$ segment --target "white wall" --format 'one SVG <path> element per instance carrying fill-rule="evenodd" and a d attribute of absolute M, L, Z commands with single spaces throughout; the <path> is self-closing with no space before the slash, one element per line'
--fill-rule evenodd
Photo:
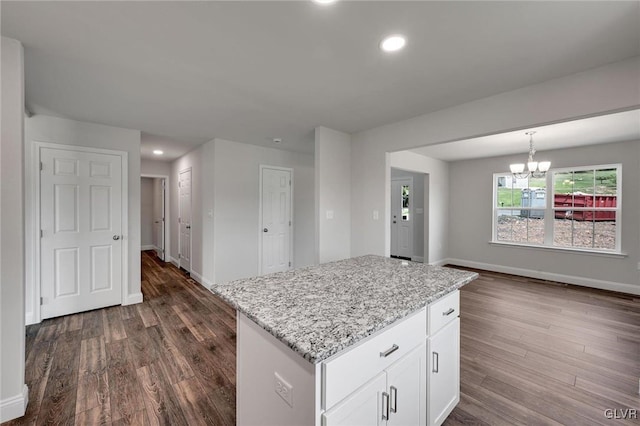
<path fill-rule="evenodd" d="M 171 166 L 171 162 L 159 161 L 154 160 L 142 159 L 141 162 L 140 169 L 141 175 L 146 176 L 170 176 L 172 168 Z"/>
<path fill-rule="evenodd" d="M 154 235 L 154 179 L 142 177 L 140 185 L 140 212 L 141 216 L 140 220 L 141 248 L 143 250 L 148 249 L 155 244 L 153 243 Z"/>
<path fill-rule="evenodd" d="M 351 243 L 353 256 L 370 253 L 383 255 L 388 244 L 388 183 L 389 178 L 387 152 L 399 151 L 440 142 L 450 141 L 532 127 L 540 125 L 640 106 L 640 86 L 638 82 L 640 74 L 640 58 L 636 58 L 541 83 L 417 117 L 412 119 L 358 133 L 352 136 L 352 201 L 351 208 L 352 222 Z M 375 209 L 385 215 L 374 221 L 372 214 Z"/>
<path fill-rule="evenodd" d="M 128 244 L 128 292 L 124 299 L 126 304 L 143 302 L 140 283 L 140 131 L 132 130 L 41 115 L 35 115 L 25 120 L 25 155 L 26 211 L 27 216 L 26 229 L 27 266 L 26 273 L 27 282 L 26 286 L 27 320 L 38 321 L 34 296 L 34 288 L 36 284 L 34 278 L 35 239 L 34 235 L 36 228 L 34 211 L 35 183 L 32 177 L 34 167 L 33 162 L 36 157 L 35 142 L 43 142 L 124 151 L 128 153 L 128 228 L 124 237 Z"/>
<path fill-rule="evenodd" d="M 412 188 L 412 192 L 410 195 L 410 207 L 413 211 L 413 215 L 410 219 L 413 223 L 413 242 L 412 259 L 420 258 L 424 259 L 425 235 L 425 223 L 428 224 L 425 219 L 426 206 L 424 202 L 425 198 L 425 181 L 426 175 L 423 173 L 418 173 L 396 168 L 391 168 L 391 179 L 400 178 L 411 178 L 413 183 Z M 421 209 L 421 213 L 418 212 Z"/>
<path fill-rule="evenodd" d="M 28 398 L 28 392 L 25 382 L 25 328 L 24 211 L 23 153 L 24 75 L 23 48 L 19 41 L 2 37 L 1 42 L 1 116 L 0 171 L 0 348 L 0 423 L 24 415 Z"/>
<path fill-rule="evenodd" d="M 350 229 L 351 225 L 351 136 L 325 127 L 316 127 L 315 132 L 315 177 L 316 229 L 316 263 L 324 263 L 350 257 L 351 247 Z"/>
<path fill-rule="evenodd" d="M 449 234 L 448 236 L 450 187 L 449 183 L 449 166 L 447 162 L 405 151 L 389 154 L 389 166 L 426 174 L 428 175 L 428 187 L 425 191 L 428 195 L 425 210 L 425 221 L 427 225 L 427 231 L 425 235 L 424 245 L 426 252 L 425 262 L 432 264 L 442 263 L 448 257 Z M 390 191 L 387 183 L 387 193 Z"/>
<path fill-rule="evenodd" d="M 493 173 L 509 171 L 507 166 L 523 156 L 521 155 L 453 162 L 450 167 L 451 185 L 450 214 L 450 256 L 454 263 L 551 279 L 555 279 L 553 275 L 561 275 L 560 281 L 587 285 L 640 294 L 640 272 L 637 268 L 640 254 L 640 141 L 595 145 L 586 147 L 549 151 L 544 151 L 544 157 L 552 161 L 552 167 L 557 168 L 622 163 L 622 211 L 621 215 L 622 249 L 628 256 L 621 258 L 562 251 L 508 246 L 491 245 L 492 225 Z"/>
<path fill-rule="evenodd" d="M 314 158 L 310 155 L 215 139 L 214 170 L 215 175 L 214 184 L 215 271 L 214 282 L 222 282 L 258 275 L 259 207 L 259 166 L 266 165 L 293 168 L 293 226 L 294 232 L 293 267 L 311 266 L 314 262 Z"/>

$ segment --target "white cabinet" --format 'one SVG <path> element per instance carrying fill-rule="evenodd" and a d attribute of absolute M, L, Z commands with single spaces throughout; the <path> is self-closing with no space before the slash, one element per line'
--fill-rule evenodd
<path fill-rule="evenodd" d="M 429 425 L 440 425 L 456 406 L 459 401 L 459 390 L 460 350 L 459 335 L 460 319 L 456 317 L 445 326 L 427 339 L 427 353 L 428 395 L 427 404 Z"/>
<path fill-rule="evenodd" d="M 368 425 L 377 426 L 385 424 L 381 416 L 382 410 L 382 397 L 386 387 L 386 373 L 383 372 L 346 398 L 330 410 L 322 415 L 322 422 L 323 426 L 345 426 Z"/>
<path fill-rule="evenodd" d="M 420 424 L 426 410 L 426 391 L 424 370 L 425 362 L 425 345 L 423 344 L 404 356 L 328 411 L 323 416 L 323 426 L 355 426 L 360 425 L 403 426 Z"/>
<path fill-rule="evenodd" d="M 387 369 L 387 390 L 389 397 L 389 407 L 388 426 L 395 426 L 418 425 L 423 423 L 424 414 L 426 411 L 426 392 L 424 368 L 425 368 L 425 345 L 423 344 Z"/>

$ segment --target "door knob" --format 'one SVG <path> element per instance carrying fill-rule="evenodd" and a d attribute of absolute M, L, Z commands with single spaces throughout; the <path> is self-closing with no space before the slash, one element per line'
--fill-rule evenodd
<path fill-rule="evenodd" d="M 265 233 L 269 232 L 268 231 L 268 228 L 264 228 L 263 231 Z"/>
<path fill-rule="evenodd" d="M 187 224 L 186 229 L 191 229 L 191 227 L 192 226 L 188 225 Z"/>
<path fill-rule="evenodd" d="M 118 235 L 114 235 L 113 238 L 113 240 L 119 240 L 120 238 L 120 236 Z"/>
<path fill-rule="evenodd" d="M 393 223 L 395 224 L 396 222 L 394 219 Z"/>

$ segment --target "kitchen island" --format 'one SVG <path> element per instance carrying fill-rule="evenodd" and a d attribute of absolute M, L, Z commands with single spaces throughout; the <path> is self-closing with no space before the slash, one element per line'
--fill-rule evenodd
<path fill-rule="evenodd" d="M 211 290 L 237 309 L 237 424 L 255 425 L 440 424 L 457 403 L 459 396 L 459 288 L 477 277 L 475 273 L 370 255 L 290 271 L 214 285 Z"/>

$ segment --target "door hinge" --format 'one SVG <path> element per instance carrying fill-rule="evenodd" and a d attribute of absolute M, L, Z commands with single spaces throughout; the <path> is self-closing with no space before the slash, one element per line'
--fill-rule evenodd
<path fill-rule="evenodd" d="M 181 187 L 181 183 L 179 180 L 178 185 L 179 189 Z"/>
<path fill-rule="evenodd" d="M 43 238 L 43 230 L 40 230 L 40 238 Z"/>
<path fill-rule="evenodd" d="M 40 167 L 40 171 L 42 171 L 44 168 L 43 162 L 40 162 L 39 167 Z"/>
<path fill-rule="evenodd" d="M 289 180 L 289 186 L 291 186 L 291 180 Z"/>
<path fill-rule="evenodd" d="M 292 224 L 291 220 L 290 222 L 289 220 L 289 226 L 293 225 Z"/>
<path fill-rule="evenodd" d="M 40 297 L 40 305 L 43 305 L 44 303 L 44 298 L 42 297 Z"/>
<path fill-rule="evenodd" d="M 290 261 L 288 263 L 289 268 L 290 267 L 292 266 L 292 265 Z"/>
<path fill-rule="evenodd" d="M 179 216 L 178 221 L 178 223 L 181 223 L 181 219 Z"/>

